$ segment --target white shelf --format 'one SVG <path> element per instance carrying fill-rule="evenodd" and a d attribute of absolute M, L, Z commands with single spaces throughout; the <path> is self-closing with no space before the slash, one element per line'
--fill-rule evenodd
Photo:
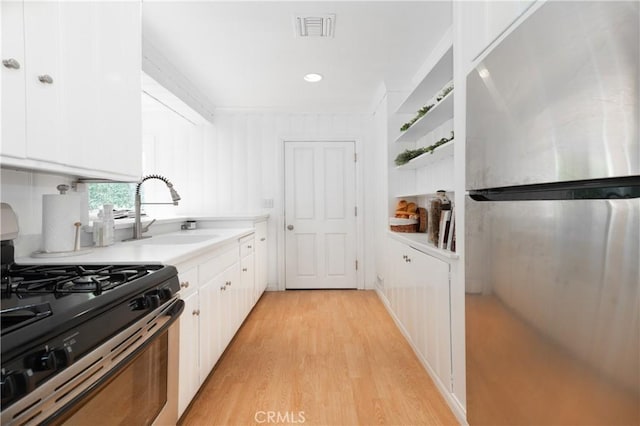
<path fill-rule="evenodd" d="M 435 196 L 437 192 L 430 192 L 420 191 L 422 192 L 403 193 L 395 195 L 394 198 L 409 198 L 416 197 L 431 196 Z M 452 190 L 445 190 L 447 194 L 452 194 L 455 192 Z"/>
<path fill-rule="evenodd" d="M 446 121 L 453 118 L 453 91 L 451 91 L 426 114 L 418 120 L 407 130 L 403 132 L 396 138 L 395 142 L 414 142 L 445 122 Z"/>
<path fill-rule="evenodd" d="M 394 232 L 389 230 L 388 234 L 397 240 L 421 252 L 441 259 L 447 262 L 450 262 L 459 258 L 457 253 L 447 250 L 438 248 L 427 241 L 427 233 L 402 233 Z"/>
<path fill-rule="evenodd" d="M 454 144 L 455 140 L 451 140 L 445 144 L 438 147 L 432 152 L 427 152 L 419 156 L 414 158 L 405 164 L 397 167 L 398 170 L 411 170 L 427 166 L 440 161 L 445 158 L 454 156 Z"/>
<path fill-rule="evenodd" d="M 450 43 L 433 67 L 401 104 L 397 111 L 399 113 L 414 113 L 424 106 L 426 101 L 432 98 L 445 84 L 453 79 L 453 47 Z"/>

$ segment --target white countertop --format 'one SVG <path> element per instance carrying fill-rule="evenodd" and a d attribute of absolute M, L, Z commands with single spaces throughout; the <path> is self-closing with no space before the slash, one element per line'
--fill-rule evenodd
<path fill-rule="evenodd" d="M 90 252 L 86 252 L 80 255 L 60 257 L 38 258 L 29 256 L 17 258 L 15 263 L 22 264 L 87 264 L 165 264 L 174 265 L 183 261 L 250 234 L 254 232 L 254 228 L 228 229 L 208 228 L 160 234 L 154 237 L 134 241 L 120 242 L 108 247 L 92 247 Z M 199 236 L 207 239 L 203 241 L 190 243 L 164 243 L 175 235 L 177 240 L 186 235 Z M 158 242 L 162 236 L 162 244 L 154 243 L 153 238 L 158 238 Z"/>

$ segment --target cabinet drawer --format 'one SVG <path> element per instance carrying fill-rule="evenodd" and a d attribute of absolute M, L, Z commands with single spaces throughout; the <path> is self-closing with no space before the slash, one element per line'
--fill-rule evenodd
<path fill-rule="evenodd" d="M 227 250 L 218 254 L 213 258 L 202 263 L 199 267 L 199 278 L 200 282 L 205 283 L 238 261 L 238 251 L 237 246 L 231 245 Z"/>
<path fill-rule="evenodd" d="M 180 283 L 181 290 L 180 291 L 182 299 L 186 297 L 197 290 L 198 286 L 198 267 L 194 267 L 183 272 L 181 271 L 178 275 Z"/>
<path fill-rule="evenodd" d="M 240 240 L 240 256 L 243 257 L 247 256 L 252 253 L 253 253 L 255 244 L 254 236 L 252 234 L 250 237 L 246 237 Z"/>

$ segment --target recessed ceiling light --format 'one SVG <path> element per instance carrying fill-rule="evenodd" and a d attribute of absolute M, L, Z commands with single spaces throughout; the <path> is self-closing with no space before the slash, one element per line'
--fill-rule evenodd
<path fill-rule="evenodd" d="M 314 73 L 309 73 L 304 76 L 304 79 L 305 81 L 314 83 L 315 82 L 319 82 L 323 77 L 322 75 Z"/>

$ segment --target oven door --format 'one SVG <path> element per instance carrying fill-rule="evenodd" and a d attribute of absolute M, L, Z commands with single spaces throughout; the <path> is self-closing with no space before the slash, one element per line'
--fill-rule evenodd
<path fill-rule="evenodd" d="M 76 425 L 80 426 L 93 425 L 175 425 L 177 421 L 178 381 L 177 383 L 179 332 L 179 320 L 175 320 L 167 329 L 156 335 L 129 360 L 106 377 L 101 384 L 95 386 L 60 416 L 56 417 L 52 424 Z"/>
<path fill-rule="evenodd" d="M 177 418 L 178 385 L 177 381 L 179 334 L 179 317 L 184 308 L 184 301 L 177 298 L 157 309 L 71 365 L 66 369 L 2 412 L 2 424 L 31 425 L 41 424 L 50 425 L 112 425 L 116 424 L 139 425 L 175 425 Z"/>

